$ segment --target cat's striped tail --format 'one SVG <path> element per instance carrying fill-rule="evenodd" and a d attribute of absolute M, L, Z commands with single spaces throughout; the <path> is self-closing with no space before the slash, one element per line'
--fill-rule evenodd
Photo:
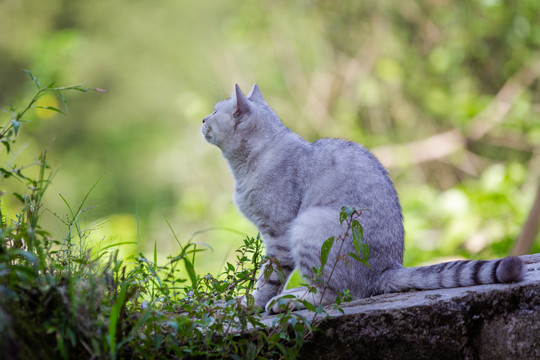
<path fill-rule="evenodd" d="M 525 272 L 524 262 L 518 257 L 511 256 L 500 259 L 494 260 L 479 260 L 475 261 L 467 260 L 454 261 L 422 267 L 401 268 L 392 272 L 387 284 L 390 288 L 389 291 L 401 291 L 411 289 L 416 289 L 423 290 L 460 287 L 487 284 L 518 282 L 524 278 Z"/>

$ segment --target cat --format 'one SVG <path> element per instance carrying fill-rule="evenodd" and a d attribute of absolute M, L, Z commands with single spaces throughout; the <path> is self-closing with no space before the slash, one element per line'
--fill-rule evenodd
<path fill-rule="evenodd" d="M 520 258 L 514 257 L 485 261 L 462 260 L 421 267 L 404 268 L 402 264 L 404 248 L 404 232 L 402 212 L 396 191 L 387 171 L 371 152 L 359 144 L 339 139 L 319 139 L 311 144 L 286 127 L 264 99 L 258 86 L 254 85 L 247 97 L 236 84 L 230 99 L 218 102 L 214 107 L 214 112 L 203 119 L 201 130 L 206 141 L 220 148 L 231 169 L 235 182 L 233 199 L 242 213 L 256 225 L 263 239 L 267 257 L 277 259 L 284 274 L 273 271 L 269 278 L 260 276 L 253 294 L 255 305 L 271 313 L 283 311 L 276 300 L 286 294 L 303 297 L 315 305 L 333 303 L 341 290 L 348 289 L 353 298 L 363 298 L 379 294 L 416 289 L 436 289 L 496 283 L 518 282 L 524 278 L 524 263 Z M 345 224 L 340 224 L 339 214 L 342 206 L 369 210 L 362 212 L 359 220 L 363 228 L 363 239 L 369 246 L 369 267 L 357 261 L 338 261 L 331 278 L 325 278 L 327 289 L 309 293 L 303 288 L 284 290 L 284 286 L 293 270 L 297 269 L 305 276 L 310 276 L 313 267 L 321 267 L 320 253 L 323 242 L 331 236 L 337 236 L 345 232 Z M 327 263 L 334 264 L 339 251 L 334 245 L 329 254 Z M 342 253 L 354 252 L 353 239 L 347 239 Z M 265 266 L 277 266 L 267 262 L 260 272 L 265 273 Z M 286 299 L 293 308 L 293 301 Z"/>

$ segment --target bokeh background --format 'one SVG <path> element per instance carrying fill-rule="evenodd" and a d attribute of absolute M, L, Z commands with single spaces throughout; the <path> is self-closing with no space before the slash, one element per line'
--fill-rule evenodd
<path fill-rule="evenodd" d="M 540 171 L 540 2 L 536 0 L 411 0 L 407 1 L 355 0 L 245 1 L 131 0 L 0 0 L 0 105 L 23 107 L 37 90 L 23 70 L 28 68 L 43 84 L 54 81 L 59 85 L 80 84 L 107 89 L 110 93 L 67 93 L 70 116 L 34 110 L 21 130 L 23 134 L 4 163 L 28 163 L 46 147 L 51 165 L 59 170 L 45 200 L 43 227 L 60 239 L 67 230 L 61 220 L 68 211 L 60 194 L 75 208 L 94 184 L 82 222 L 92 229 L 92 238 L 98 242 L 138 241 L 139 245 L 122 246 L 123 256 L 156 250 L 162 259 L 179 251 L 175 235 L 182 243 L 192 240 L 211 247 L 198 260 L 199 271 L 217 273 L 245 234 L 256 235 L 256 229 L 245 220 L 232 204 L 232 176 L 218 149 L 204 142 L 199 130 L 202 118 L 211 112 L 214 102 L 228 97 L 236 82 L 247 92 L 253 83 L 258 83 L 265 97 L 287 126 L 311 141 L 321 137 L 339 137 L 363 143 L 388 167 L 403 204 L 406 229 L 406 265 L 413 265 L 457 255 L 473 258 L 503 256 L 513 249 L 535 199 Z M 2 202 L 4 213 L 13 210 L 17 205 L 4 180 Z M 61 99 L 48 95 L 39 104 L 46 106 L 62 106 Z M 530 251 L 540 251 L 538 235 Z"/>

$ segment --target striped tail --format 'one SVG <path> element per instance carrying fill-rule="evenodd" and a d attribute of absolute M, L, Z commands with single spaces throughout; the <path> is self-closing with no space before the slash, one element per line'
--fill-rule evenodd
<path fill-rule="evenodd" d="M 389 284 L 391 291 L 401 291 L 411 289 L 427 290 L 431 289 L 452 288 L 485 284 L 489 284 L 519 282 L 524 278 L 525 272 L 525 267 L 523 261 L 518 257 L 510 256 L 501 259 L 493 260 L 479 260 L 475 261 L 467 260 L 447 262 L 423 267 L 402 268 L 396 271 L 391 277 Z"/>

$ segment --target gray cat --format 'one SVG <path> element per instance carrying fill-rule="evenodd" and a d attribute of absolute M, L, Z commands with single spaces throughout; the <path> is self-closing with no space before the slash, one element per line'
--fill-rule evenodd
<path fill-rule="evenodd" d="M 285 281 L 274 271 L 269 278 L 260 277 L 254 294 L 255 304 L 271 312 L 282 311 L 275 300 L 284 294 L 303 296 L 311 303 L 325 305 L 334 302 L 338 292 L 348 288 L 355 299 L 384 293 L 415 289 L 434 289 L 519 281 L 524 277 L 524 264 L 520 258 L 515 257 L 486 261 L 455 261 L 423 267 L 407 268 L 402 267 L 404 247 L 404 232 L 401 208 L 396 192 L 386 170 L 370 152 L 359 144 L 339 139 L 322 139 L 309 143 L 283 125 L 279 118 L 265 101 L 257 85 L 253 87 L 247 98 L 236 84 L 231 98 L 217 103 L 212 114 L 204 118 L 201 130 L 207 141 L 219 147 L 230 166 L 235 180 L 234 201 L 244 215 L 256 225 L 263 238 L 267 256 L 278 260 L 285 274 Z M 369 267 L 357 261 L 339 261 L 325 291 L 307 292 L 305 288 L 283 290 L 285 282 L 294 269 L 298 269 L 304 276 L 309 276 L 313 267 L 321 267 L 320 252 L 322 243 L 331 236 L 337 236 L 346 232 L 345 223 L 340 226 L 339 213 L 342 205 L 367 210 L 358 218 L 364 230 L 363 239 L 370 246 Z M 329 253 L 328 264 L 335 263 L 338 250 L 335 245 Z M 354 252 L 352 239 L 348 239 L 342 253 Z"/>

